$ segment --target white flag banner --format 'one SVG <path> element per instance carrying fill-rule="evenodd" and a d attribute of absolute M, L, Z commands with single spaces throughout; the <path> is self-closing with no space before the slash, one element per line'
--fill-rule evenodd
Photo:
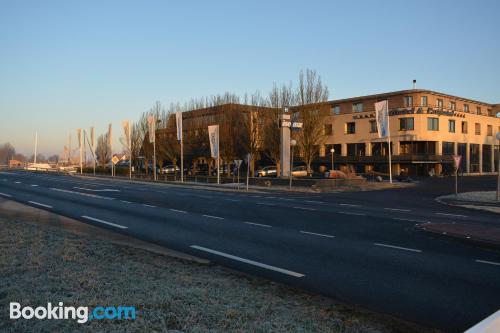
<path fill-rule="evenodd" d="M 182 116 L 182 112 L 176 112 L 176 118 L 177 136 L 177 140 L 180 141 L 182 140 L 183 122 Z"/>
<path fill-rule="evenodd" d="M 130 125 L 128 120 L 124 120 L 123 122 L 122 120 L 122 125 L 125 137 L 125 141 L 127 149 L 131 150 L 130 149 Z"/>
<path fill-rule="evenodd" d="M 80 149 L 82 144 L 81 139 L 81 130 L 79 127 L 77 130 L 77 135 L 79 144 L 78 146 Z"/>
<path fill-rule="evenodd" d="M 95 146 L 95 137 L 94 128 L 93 125 L 90 129 L 91 144 L 92 148 L 93 150 Z"/>
<path fill-rule="evenodd" d="M 154 143 L 155 141 L 155 118 L 153 115 L 149 115 L 147 120 L 148 122 L 149 140 L 150 143 Z"/>
<path fill-rule="evenodd" d="M 210 144 L 211 156 L 213 158 L 218 158 L 219 154 L 219 125 L 210 125 L 212 126 L 208 126 L 208 131 Z"/>
<path fill-rule="evenodd" d="M 389 127 L 388 101 L 386 100 L 375 103 L 376 119 L 377 125 L 377 129 L 379 138 L 382 138 L 390 136 Z"/>
<path fill-rule="evenodd" d="M 108 127 L 108 146 L 111 147 L 112 145 L 112 124 L 110 123 Z"/>

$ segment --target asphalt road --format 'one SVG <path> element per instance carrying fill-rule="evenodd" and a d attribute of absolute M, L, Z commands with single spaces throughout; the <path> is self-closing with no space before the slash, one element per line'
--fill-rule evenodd
<path fill-rule="evenodd" d="M 451 181 L 427 182 L 415 188 L 367 192 L 318 194 L 277 192 L 250 193 L 231 191 L 218 191 L 171 185 L 146 184 L 103 179 L 83 179 L 78 177 L 24 172 L 2 171 L 0 175 L 0 197 L 20 202 L 105 228 L 130 235 L 207 259 L 225 266 L 323 294 L 344 302 L 387 313 L 424 325 L 452 332 L 465 330 L 500 308 L 500 252 L 429 234 L 415 229 L 414 224 L 429 222 L 475 221 L 500 222 L 498 215 L 443 206 L 433 201 L 434 196 L 449 192 Z M 464 187 L 484 189 L 495 185 L 487 178 L 463 178 Z"/>

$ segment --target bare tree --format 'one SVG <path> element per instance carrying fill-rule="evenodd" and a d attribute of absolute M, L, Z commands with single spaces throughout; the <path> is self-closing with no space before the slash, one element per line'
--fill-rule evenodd
<path fill-rule="evenodd" d="M 322 84 L 321 77 L 317 75 L 315 71 L 308 69 L 307 68 L 305 78 L 302 70 L 299 75 L 299 85 L 298 85 L 295 98 L 298 106 L 294 110 L 295 120 L 300 120 L 303 124 L 302 129 L 297 132 L 296 137 L 298 142 L 298 146 L 303 159 L 307 166 L 308 173 L 312 173 L 311 164 L 318 154 L 319 146 L 324 138 L 323 132 L 324 118 L 321 114 L 318 103 L 320 103 L 328 100 L 328 88 Z"/>
<path fill-rule="evenodd" d="M 111 155 L 111 150 L 108 144 L 108 133 L 100 135 L 97 139 L 96 152 L 96 156 L 98 161 L 104 169 L 106 166 L 106 164 L 110 162 L 112 156 Z"/>
<path fill-rule="evenodd" d="M 0 165 L 4 165 L 8 164 L 9 160 L 13 158 L 13 157 L 16 152 L 14 147 L 9 143 L 4 143 L 4 144 L 0 146 Z"/>

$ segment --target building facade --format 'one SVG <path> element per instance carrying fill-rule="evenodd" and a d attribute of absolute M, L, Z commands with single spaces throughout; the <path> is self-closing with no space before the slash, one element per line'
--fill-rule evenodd
<path fill-rule="evenodd" d="M 488 174 L 496 171 L 498 155 L 498 141 L 495 134 L 500 130 L 500 119 L 495 116 L 500 110 L 500 104 L 491 104 L 428 90 L 414 89 L 331 101 L 318 106 L 320 114 L 324 116 L 324 139 L 319 148 L 318 164 L 329 165 L 331 149 L 335 149 L 333 155 L 336 164 L 354 167 L 357 173 L 368 173 L 372 171 L 388 173 L 388 150 L 387 139 L 378 139 L 374 103 L 384 100 L 388 100 L 390 125 L 392 157 L 392 171 L 395 176 L 402 172 L 410 175 L 449 174 L 454 170 L 453 155 L 462 155 L 460 171 L 465 174 Z"/>

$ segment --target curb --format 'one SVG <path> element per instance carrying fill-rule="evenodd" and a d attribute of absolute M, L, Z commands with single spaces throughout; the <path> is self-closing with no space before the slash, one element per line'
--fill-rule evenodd
<path fill-rule="evenodd" d="M 464 205 L 452 204 L 440 199 L 442 197 L 438 197 L 433 200 L 441 204 L 451 207 L 458 207 L 471 210 L 478 211 L 482 211 L 494 214 L 500 215 L 500 213 L 488 210 L 482 209 L 484 208 L 470 207 L 473 205 Z M 478 207 L 482 207 L 484 206 L 480 206 Z"/>

